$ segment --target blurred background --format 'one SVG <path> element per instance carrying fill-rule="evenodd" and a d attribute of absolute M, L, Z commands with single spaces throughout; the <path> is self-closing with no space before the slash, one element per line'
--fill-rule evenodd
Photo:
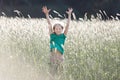
<path fill-rule="evenodd" d="M 47 7 L 52 9 L 51 13 L 52 17 L 56 17 L 65 18 L 66 15 L 65 12 L 66 11 L 68 7 L 72 7 L 74 9 L 74 13 L 75 13 L 77 19 L 79 18 L 83 18 L 86 12 L 86 15 L 89 19 L 93 14 L 96 18 L 97 14 L 97 13 L 101 14 L 103 19 L 112 18 L 112 16 L 115 17 L 116 17 L 116 16 L 120 18 L 120 0 L 0 0 L 0 16 L 5 15 L 3 16 L 12 17 L 18 16 L 21 17 L 25 16 L 23 17 L 28 18 L 28 17 L 35 18 L 41 18 L 45 17 L 43 13 L 41 11 L 42 6 L 46 5 Z M 60 17 L 55 11 L 60 12 L 58 13 L 62 15 Z M 19 15 L 17 14 L 18 12 L 19 14 Z"/>

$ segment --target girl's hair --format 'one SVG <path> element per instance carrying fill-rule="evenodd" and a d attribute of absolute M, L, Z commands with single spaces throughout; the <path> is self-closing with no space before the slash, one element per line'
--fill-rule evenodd
<path fill-rule="evenodd" d="M 55 30 L 55 28 L 57 25 L 61 26 L 62 30 L 63 28 L 64 27 L 60 24 L 58 23 L 53 26 L 53 30 Z"/>

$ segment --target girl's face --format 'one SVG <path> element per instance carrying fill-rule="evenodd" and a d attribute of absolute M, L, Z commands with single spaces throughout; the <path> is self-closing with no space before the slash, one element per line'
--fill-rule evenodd
<path fill-rule="evenodd" d="M 63 28 L 60 24 L 56 24 L 54 27 L 54 32 L 58 35 L 62 33 L 63 29 Z"/>

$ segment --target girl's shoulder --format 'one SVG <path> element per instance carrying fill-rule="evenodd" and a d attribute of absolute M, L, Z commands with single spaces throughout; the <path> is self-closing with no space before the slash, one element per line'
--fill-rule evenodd
<path fill-rule="evenodd" d="M 65 37 L 67 36 L 63 33 L 61 34 Z"/>
<path fill-rule="evenodd" d="M 65 38 L 66 38 L 66 35 L 63 33 L 62 32 L 59 36 Z"/>

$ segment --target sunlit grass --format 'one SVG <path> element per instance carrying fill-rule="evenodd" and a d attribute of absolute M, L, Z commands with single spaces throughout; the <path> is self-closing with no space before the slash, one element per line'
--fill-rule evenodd
<path fill-rule="evenodd" d="M 67 36 L 67 39 L 65 43 L 65 52 L 64 71 L 64 75 L 60 75 L 63 77 L 63 80 L 119 80 L 120 78 L 120 25 L 120 21 L 112 19 L 114 20 L 103 21 L 96 18 L 97 19 L 88 20 L 84 20 L 84 19 L 76 21 L 72 20 L 70 25 L 69 32 Z M 50 50 L 49 49 L 49 38 L 47 26 L 46 19 L 34 19 L 16 18 L 12 18 L 0 17 L 0 79 L 3 80 L 48 80 L 49 70 L 49 66 L 48 68 Z M 62 20 L 58 19 L 52 19 L 52 23 L 59 21 L 65 24 L 66 23 L 66 19 Z M 59 77 L 55 79 L 59 80 Z"/>

